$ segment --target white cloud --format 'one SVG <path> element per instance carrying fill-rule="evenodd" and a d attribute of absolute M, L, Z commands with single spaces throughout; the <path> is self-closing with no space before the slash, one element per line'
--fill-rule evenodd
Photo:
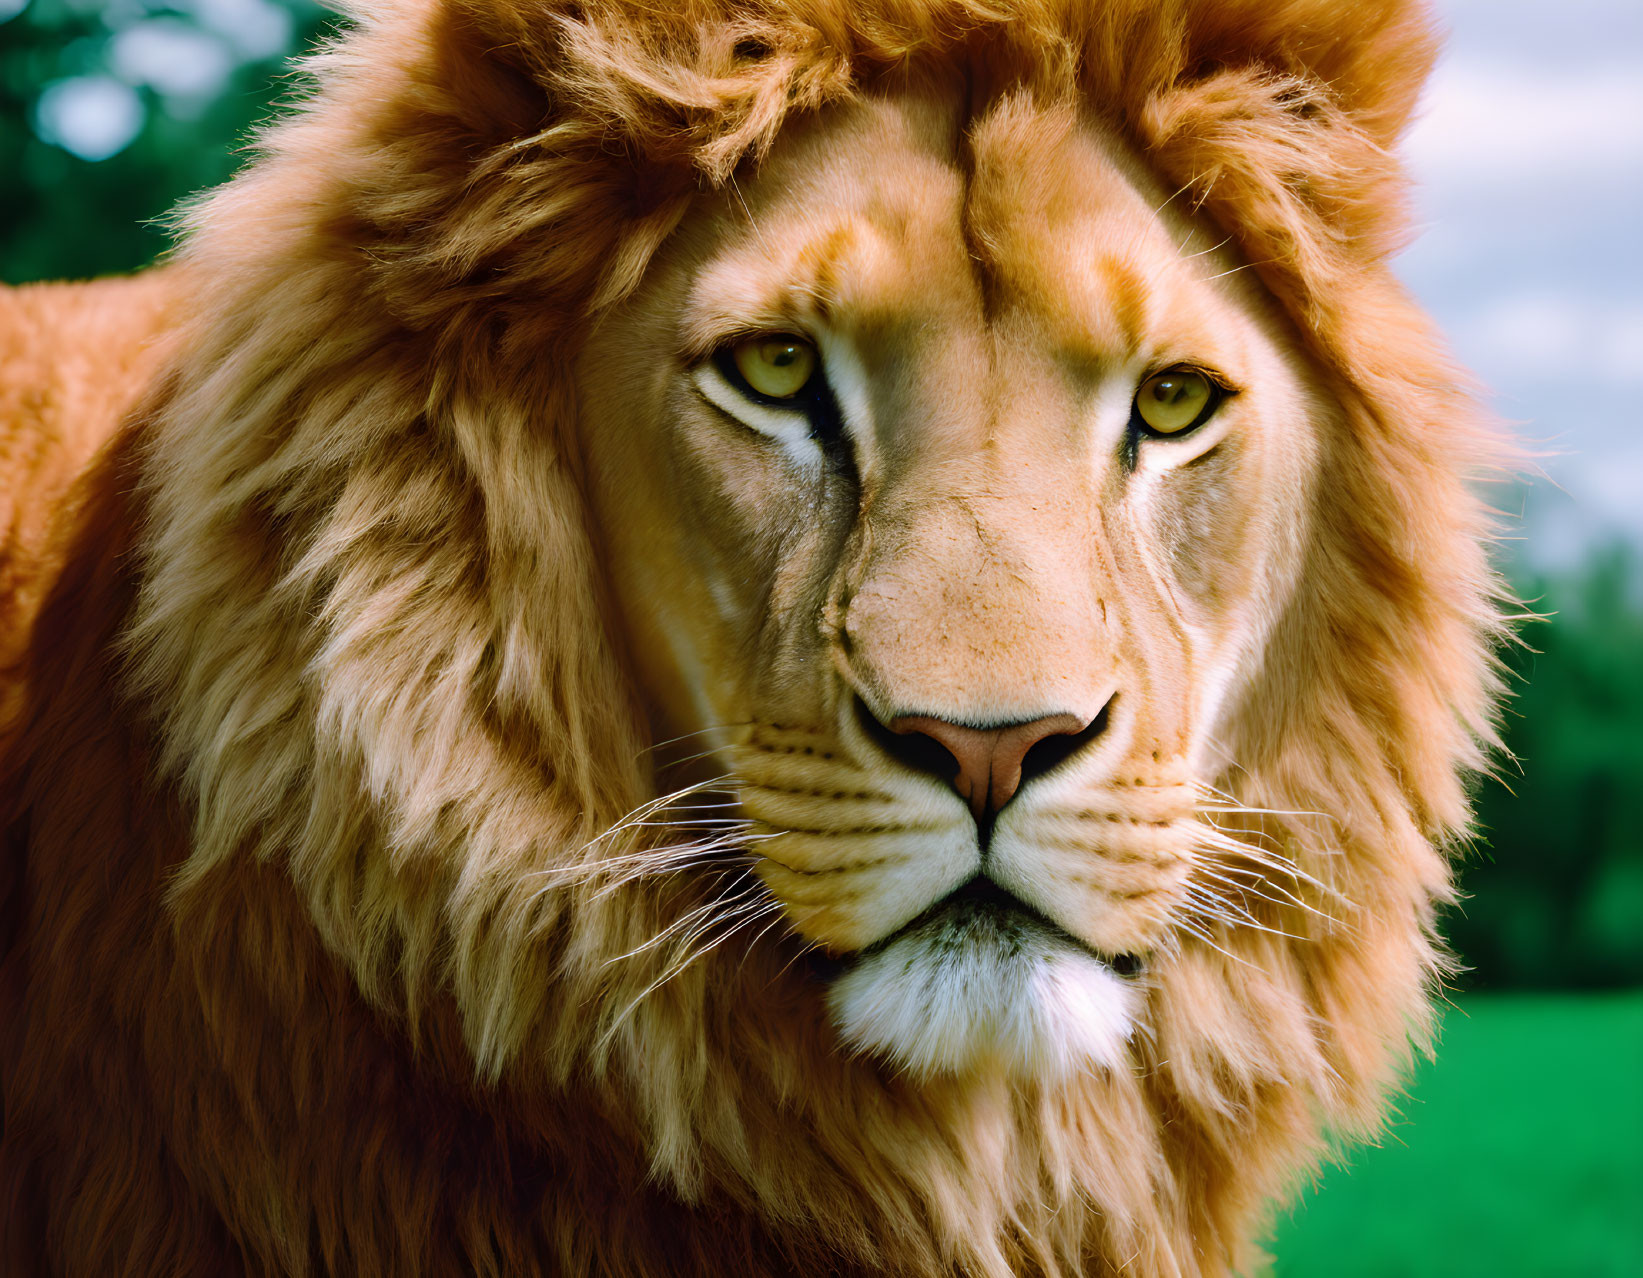
<path fill-rule="evenodd" d="M 1603 465 L 1594 467 L 1586 478 L 1588 489 L 1598 508 L 1610 514 L 1616 524 L 1643 531 L 1643 518 L 1639 514 L 1639 483 L 1643 473 L 1643 442 L 1634 439 L 1627 444 L 1616 445 L 1607 452 Z"/>
<path fill-rule="evenodd" d="M 42 92 L 35 106 L 35 129 L 40 137 L 87 161 L 104 160 L 124 149 L 140 132 L 147 112 L 133 88 L 110 76 L 78 76 L 53 82 Z"/>
<path fill-rule="evenodd" d="M 242 58 L 257 59 L 275 56 L 285 52 L 291 40 L 292 18 L 288 10 L 266 0 L 185 0 L 182 6 L 204 25 L 231 43 Z"/>
<path fill-rule="evenodd" d="M 111 43 L 110 58 L 113 71 L 130 84 L 150 86 L 169 96 L 197 100 L 209 99 L 222 91 L 233 69 L 234 60 L 222 40 L 187 23 L 173 19 L 160 18 L 141 22 L 119 32 Z"/>
<path fill-rule="evenodd" d="M 1488 374 L 1499 372 L 1517 380 L 1546 379 L 1643 385 L 1643 303 L 1572 293 L 1538 291 L 1503 296 L 1456 326 L 1456 340 L 1464 355 Z"/>
<path fill-rule="evenodd" d="M 1452 37 L 1423 100 L 1423 112 L 1406 143 L 1426 233 L 1397 265 L 1449 333 L 1456 351 L 1490 389 L 1490 401 L 1532 447 L 1545 448 L 1544 469 L 1551 483 L 1535 485 L 1518 557 L 1544 565 L 1569 562 L 1616 533 L 1643 543 L 1643 273 L 1643 237 L 1634 229 L 1643 195 L 1643 6 L 1636 0 L 1437 0 Z"/>
<path fill-rule="evenodd" d="M 1620 185 L 1635 186 L 1643 169 L 1643 81 L 1634 62 L 1598 58 L 1578 68 L 1548 69 L 1522 63 L 1459 57 L 1438 66 L 1423 101 L 1423 114 L 1406 141 L 1407 154 L 1418 176 L 1427 184 L 1526 188 L 1543 182 L 1574 183 L 1568 198 L 1579 200 Z"/>

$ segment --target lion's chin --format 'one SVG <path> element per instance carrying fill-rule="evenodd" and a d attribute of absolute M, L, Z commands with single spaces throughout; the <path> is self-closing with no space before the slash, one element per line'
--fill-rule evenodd
<path fill-rule="evenodd" d="M 828 1005 L 841 1036 L 852 1049 L 875 1055 L 916 1076 L 956 1075 L 990 1071 L 1048 1081 L 1120 1065 L 1139 1010 L 1140 994 L 1131 983 L 1052 925 L 1026 912 L 990 904 L 981 906 L 957 893 L 888 940 L 857 957 L 829 986 Z"/>

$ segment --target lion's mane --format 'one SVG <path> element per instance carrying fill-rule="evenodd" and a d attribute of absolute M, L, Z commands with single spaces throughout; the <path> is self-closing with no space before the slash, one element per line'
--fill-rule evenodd
<path fill-rule="evenodd" d="M 26 725 L 4 768 L 5 898 L 0 904 L 0 1232 L 8 1274 L 313 1274 L 1218 1273 L 1249 1264 L 1267 1204 L 1340 1138 L 1373 1132 L 1412 1049 L 1428 1041 L 1448 851 L 1469 820 L 1463 781 L 1492 739 L 1494 609 L 1485 511 L 1465 485 L 1495 458 L 1476 405 L 1385 262 L 1403 232 L 1401 173 L 1391 153 L 1435 50 L 1424 7 L 1412 0 L 797 0 L 640 5 L 622 0 L 373 4 L 357 29 L 315 60 L 315 97 L 267 134 L 249 171 L 193 209 L 179 269 L 180 354 L 84 481 L 60 527 L 62 572 L 31 642 Z M 780 946 L 727 946 L 677 974 L 669 945 L 646 945 L 701 898 L 677 877 L 614 882 L 599 866 L 643 851 L 643 823 L 611 829 L 653 797 L 644 730 L 582 501 L 571 365 L 588 326 L 631 290 L 694 196 L 762 155 L 786 120 L 894 80 L 915 63 L 984 59 L 1045 97 L 1080 93 L 1239 247 L 1303 336 L 1350 421 L 1349 454 L 1328 479 L 1299 589 L 1250 696 L 1267 713 L 1231 783 L 1329 897 L 1182 957 L 1151 994 L 1136 1069 L 1049 1088 L 916 1083 L 842 1054 Z"/>

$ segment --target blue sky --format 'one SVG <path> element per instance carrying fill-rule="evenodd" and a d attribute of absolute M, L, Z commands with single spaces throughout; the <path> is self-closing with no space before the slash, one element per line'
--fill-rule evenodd
<path fill-rule="evenodd" d="M 1423 233 L 1399 261 L 1400 272 L 1448 331 L 1457 354 L 1489 389 L 1494 408 L 1540 451 L 1543 476 L 1499 504 L 1528 514 L 1516 554 L 1534 567 L 1566 564 L 1591 543 L 1622 537 L 1643 547 L 1643 41 L 1643 3 L 1638 0 L 1444 0 L 1438 6 L 1452 36 L 1424 99 L 1423 116 L 1407 140 L 1407 156 L 1419 184 L 1417 207 Z"/>

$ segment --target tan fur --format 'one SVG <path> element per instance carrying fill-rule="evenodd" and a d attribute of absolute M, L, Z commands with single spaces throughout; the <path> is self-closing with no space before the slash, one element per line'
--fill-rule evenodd
<path fill-rule="evenodd" d="M 0 490 L 20 505 L 2 564 L 24 564 L 23 610 L 57 576 L 27 644 L 27 720 L 4 765 L 0 940 L 0 1264 L 8 1274 L 1221 1274 L 1255 1265 L 1267 1210 L 1337 1137 L 1368 1135 L 1431 1022 L 1435 910 L 1451 893 L 1445 852 L 1469 819 L 1462 781 L 1491 739 L 1493 610 L 1484 511 L 1465 486 L 1498 456 L 1461 381 L 1384 261 L 1403 231 L 1394 143 L 1434 49 L 1419 3 L 1239 0 L 637 4 L 386 4 L 318 63 L 322 89 L 246 173 L 193 212 L 167 376 L 64 502 L 61 487 L 153 367 L 91 378 L 85 414 L 8 413 Z M 1085 878 L 1066 921 L 1097 949 L 1151 954 L 1126 1067 L 1042 1080 L 986 1071 L 915 1078 L 843 1049 L 806 956 L 880 936 L 887 878 L 807 896 L 793 881 L 873 850 L 885 797 L 954 815 L 840 728 L 844 679 L 876 698 L 986 695 L 1011 714 L 1070 697 L 1093 714 L 1112 670 L 1132 747 L 1100 777 L 1056 873 Z M 922 441 L 861 463 L 879 506 L 818 505 L 758 447 L 668 396 L 730 306 L 708 281 L 763 283 L 873 315 Z M 1268 352 L 1244 409 L 1264 423 L 1160 483 L 1166 514 L 1127 524 L 1116 470 L 1075 492 L 1044 434 L 1073 393 L 1041 352 L 1104 369 L 1173 323 L 1182 339 Z M 752 826 L 691 851 L 670 735 L 703 732 Z M 1188 894 L 1097 915 L 1121 865 L 1168 860 L 1234 875 L 1239 911 L 1195 918 Z M 819 213 L 882 180 L 895 195 L 822 236 Z M 135 296 L 121 341 L 154 331 L 164 302 Z M 65 344 L 55 338 L 6 382 L 37 387 Z M 1066 227 L 1098 249 L 1087 275 L 1056 258 Z M 1237 674 L 1212 712 L 1208 668 Z M 904 242 L 862 246 L 900 220 Z"/>
<path fill-rule="evenodd" d="M 19 711 L 21 670 L 37 610 L 57 568 L 49 554 L 53 516 L 79 474 L 149 384 L 169 350 L 181 273 L 174 270 L 74 286 L 38 285 L 0 292 L 0 746 L 4 743 Z"/>

